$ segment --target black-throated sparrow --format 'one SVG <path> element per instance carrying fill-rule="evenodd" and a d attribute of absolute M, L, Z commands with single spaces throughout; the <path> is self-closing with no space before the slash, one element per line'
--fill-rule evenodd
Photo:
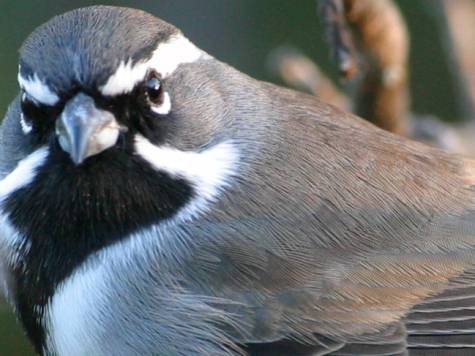
<path fill-rule="evenodd" d="M 198 49 L 172 26 L 142 11 L 112 7 L 89 7 L 58 16 L 36 30 L 21 48 L 19 79 L 21 93 L 9 109 L 0 132 L 1 263 L 5 289 L 37 351 L 47 355 L 228 355 L 232 354 L 275 355 L 349 354 L 396 355 L 419 349 L 460 349 L 475 347 L 473 269 L 475 261 L 475 162 L 397 137 L 307 96 L 251 79 Z"/>

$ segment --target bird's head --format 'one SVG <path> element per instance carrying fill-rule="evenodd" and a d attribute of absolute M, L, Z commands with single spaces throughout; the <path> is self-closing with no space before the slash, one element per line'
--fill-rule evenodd
<path fill-rule="evenodd" d="M 232 86 L 224 79 L 236 73 L 195 46 L 175 27 L 143 11 L 125 8 L 96 6 L 72 11 L 54 18 L 34 31 L 21 47 L 18 78 L 21 90 L 4 119 L 0 132 L 0 244 L 8 247 L 15 284 L 15 301 L 18 312 L 37 350 L 41 350 L 45 338 L 41 321 L 44 309 L 59 284 L 94 253 L 115 243 L 158 235 L 157 231 L 166 220 L 170 226 L 184 223 L 208 212 L 237 169 L 238 154 L 231 131 L 232 121 L 231 108 L 225 108 L 225 92 Z"/>
<path fill-rule="evenodd" d="M 156 145 L 182 137 L 181 144 L 190 146 L 197 139 L 196 146 L 211 138 L 203 130 L 215 117 L 207 115 L 204 105 L 194 106 L 193 94 L 197 102 L 206 98 L 210 103 L 210 90 L 203 83 L 202 73 L 192 65 L 210 58 L 187 39 L 173 26 L 147 13 L 137 10 L 113 7 L 93 7 L 73 11 L 54 18 L 36 30 L 25 42 L 20 52 L 19 81 L 21 87 L 22 127 L 25 133 L 42 144 L 54 139 L 77 166 L 88 159 L 116 146 L 128 138 L 145 138 Z M 177 132 L 179 125 L 181 130 L 195 131 L 195 139 L 183 136 L 189 132 Z M 192 67 L 185 70 L 180 69 L 187 64 Z M 186 117 L 186 126 L 181 118 Z M 194 115 L 193 122 L 188 115 Z"/>
<path fill-rule="evenodd" d="M 186 220 L 207 209 L 236 168 L 237 154 L 228 129 L 230 125 L 229 110 L 223 109 L 223 86 L 218 73 L 228 68 L 195 46 L 175 27 L 145 12 L 133 9 L 97 6 L 72 11 L 54 18 L 34 31 L 21 48 L 18 78 L 21 89 L 20 105 L 13 105 L 3 124 L 4 151 L 0 156 L 0 161 L 13 167 L 0 184 L 2 211 L 17 230 L 22 232 L 33 245 L 46 249 L 56 246 L 56 256 L 74 255 L 81 259 L 90 252 L 148 226 L 178 215 Z M 17 149 L 25 153 L 21 157 L 15 154 Z"/>

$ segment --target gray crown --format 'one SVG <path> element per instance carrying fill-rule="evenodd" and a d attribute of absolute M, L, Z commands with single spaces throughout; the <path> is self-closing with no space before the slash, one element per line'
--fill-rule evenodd
<path fill-rule="evenodd" d="M 159 42 L 164 41 L 173 34 L 180 32 L 175 27 L 143 11 L 128 8 L 100 6 L 78 9 L 56 17 L 40 27 L 30 35 L 21 48 L 20 53 L 21 76 L 28 77 L 35 73 L 52 88 L 61 93 L 66 91 L 75 86 L 93 90 L 105 82 L 122 61 L 132 60 L 132 63 L 148 58 Z"/>

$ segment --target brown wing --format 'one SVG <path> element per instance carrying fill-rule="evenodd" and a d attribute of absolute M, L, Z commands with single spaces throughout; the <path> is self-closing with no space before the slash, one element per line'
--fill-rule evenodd
<path fill-rule="evenodd" d="M 189 259 L 190 288 L 201 294 L 211 295 L 241 303 L 227 310 L 238 316 L 239 326 L 230 330 L 238 342 L 265 343 L 288 339 L 318 343 L 318 334 L 342 344 L 376 344 L 418 304 L 452 286 L 452 280 L 474 265 L 475 227 L 473 163 L 431 148 L 391 135 L 326 106 L 316 107 L 313 101 L 306 106 L 293 107 L 289 120 L 265 128 L 279 132 L 263 134 L 258 141 L 258 154 L 243 158 L 242 171 L 233 186 L 213 208 L 214 214 L 186 229 L 196 245 Z"/>

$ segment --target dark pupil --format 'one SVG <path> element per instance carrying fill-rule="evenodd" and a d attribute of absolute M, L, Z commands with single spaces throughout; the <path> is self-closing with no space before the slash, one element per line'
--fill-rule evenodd
<path fill-rule="evenodd" d="M 157 78 L 152 78 L 147 81 L 146 85 L 147 91 L 148 96 L 151 101 L 156 103 L 157 102 L 161 100 L 161 83 L 159 79 Z"/>

